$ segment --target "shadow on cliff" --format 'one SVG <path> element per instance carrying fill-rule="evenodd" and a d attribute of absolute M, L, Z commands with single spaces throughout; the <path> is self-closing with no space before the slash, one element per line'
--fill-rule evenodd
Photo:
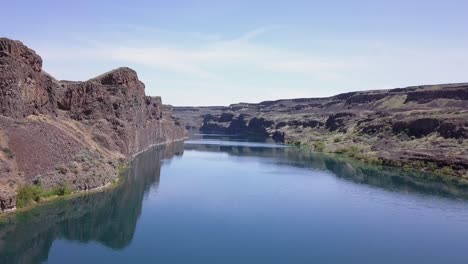
<path fill-rule="evenodd" d="M 108 247 L 118 250 L 126 247 L 132 242 L 137 222 L 141 213 L 143 198 L 150 188 L 158 188 L 162 160 L 171 158 L 176 155 L 183 155 L 183 141 L 166 145 L 158 146 L 139 155 L 133 160 L 126 172 L 123 183 L 111 190 L 87 195 L 72 199 L 59 201 L 39 207 L 27 212 L 14 215 L 0 223 L 0 263 L 35 263 L 47 260 L 50 248 L 54 240 L 63 239 L 85 243 L 96 241 Z"/>

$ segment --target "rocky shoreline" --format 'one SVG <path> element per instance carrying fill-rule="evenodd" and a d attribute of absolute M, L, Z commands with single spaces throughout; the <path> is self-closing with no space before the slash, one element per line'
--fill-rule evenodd
<path fill-rule="evenodd" d="M 25 212 L 21 209 L 12 215 L 4 214 L 0 215 L 0 263 L 38 263 L 45 261 L 44 256 L 40 254 L 42 248 L 50 248 L 55 238 L 65 238 L 75 241 L 82 240 L 95 241 L 111 248 L 120 249 L 129 244 L 134 236 L 137 221 L 141 215 L 145 190 L 159 184 L 162 162 L 183 154 L 184 148 L 183 142 L 176 142 L 157 146 L 137 156 L 129 162 L 128 168 L 124 173 L 124 180 L 103 190 L 91 191 L 85 194 L 68 197 L 30 209 Z M 111 232 L 115 233 L 117 229 L 120 236 L 109 236 L 104 234 Z M 24 219 L 31 219 L 31 221 L 24 221 Z M 22 252 L 17 255 L 13 252 Z M 84 227 L 82 221 L 86 222 Z"/>
<path fill-rule="evenodd" d="M 138 154 L 154 145 L 185 139 L 185 131 L 172 116 L 172 106 L 163 105 L 160 97 L 145 96 L 145 85 L 139 80 L 136 72 L 128 68 L 119 68 L 86 81 L 58 81 L 42 70 L 42 60 L 40 56 L 20 42 L 0 37 L 0 171 L 0 211 L 15 210 L 18 196 L 21 200 L 24 186 L 34 186 L 48 192 L 60 188 L 72 191 L 84 191 L 99 188 L 117 180 L 122 165 Z"/>
<path fill-rule="evenodd" d="M 248 103 L 233 104 L 229 106 L 201 107 L 174 107 L 174 115 L 180 119 L 190 133 L 225 134 L 251 135 L 272 138 L 277 141 L 314 150 L 318 152 L 340 153 L 365 162 L 415 169 L 422 171 L 468 179 L 468 83 L 459 84 L 431 85 L 381 90 L 345 93 L 326 98 L 303 98 L 261 102 L 256 104 Z"/>

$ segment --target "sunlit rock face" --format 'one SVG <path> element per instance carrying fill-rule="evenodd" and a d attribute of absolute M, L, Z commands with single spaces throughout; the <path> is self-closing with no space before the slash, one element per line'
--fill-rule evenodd
<path fill-rule="evenodd" d="M 0 211 L 15 209 L 15 190 L 24 183 L 38 184 L 47 188 L 65 184 L 77 190 L 85 190 L 100 187 L 115 180 L 118 163 L 154 145 L 184 139 L 184 130 L 171 115 L 171 107 L 165 107 L 160 97 L 145 96 L 145 87 L 134 70 L 125 67 L 116 69 L 86 81 L 59 81 L 42 70 L 42 58 L 21 42 L 0 37 L 0 145 L 2 150 L 0 154 Z"/>

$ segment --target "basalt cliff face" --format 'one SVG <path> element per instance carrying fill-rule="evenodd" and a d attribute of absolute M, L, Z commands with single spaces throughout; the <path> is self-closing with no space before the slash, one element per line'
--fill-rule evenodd
<path fill-rule="evenodd" d="M 46 188 L 53 188 L 57 186 L 67 186 L 75 190 L 87 190 L 103 186 L 116 180 L 119 163 L 129 159 L 134 155 L 154 145 L 184 139 L 185 131 L 172 116 L 172 107 L 163 105 L 160 97 L 145 96 L 145 87 L 134 70 L 127 68 L 119 68 L 84 82 L 58 81 L 43 71 L 41 57 L 20 42 L 0 37 L 0 193 L 0 211 L 15 209 L 17 188 L 26 184 L 34 184 Z"/>
<path fill-rule="evenodd" d="M 223 107 L 175 107 L 175 115 L 183 121 L 188 131 L 222 134 L 243 134 L 270 137 L 278 141 L 304 146 L 323 152 L 343 153 L 358 159 L 381 164 L 410 167 L 445 175 L 449 174 L 468 179 L 468 84 L 445 84 L 360 92 L 352 92 L 325 98 L 304 98 L 261 102 L 257 104 L 241 103 Z"/>

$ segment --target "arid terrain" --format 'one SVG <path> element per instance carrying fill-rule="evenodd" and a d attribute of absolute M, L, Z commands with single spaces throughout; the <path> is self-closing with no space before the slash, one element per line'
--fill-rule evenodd
<path fill-rule="evenodd" d="M 145 96 L 145 85 L 139 80 L 136 72 L 128 68 L 119 68 L 86 81 L 71 81 L 57 80 L 42 70 L 42 58 L 21 42 L 0 37 L 0 211 L 14 210 L 18 204 L 18 195 L 23 199 L 24 187 L 40 188 L 42 193 L 91 190 L 105 186 L 118 180 L 118 173 L 130 158 L 154 145 L 184 139 L 187 133 L 197 133 L 250 135 L 268 138 L 320 152 L 340 153 L 366 162 L 415 169 L 440 175 L 454 176 L 468 182 L 468 83 L 420 86 L 383 90 L 352 92 L 325 98 L 305 98 L 235 104 L 228 106 L 198 107 L 175 107 L 163 105 L 160 97 Z M 20 207 L 27 205 L 21 200 Z"/>
<path fill-rule="evenodd" d="M 459 84 L 431 85 L 383 90 L 351 92 L 325 98 L 304 98 L 261 102 L 256 104 L 248 103 L 233 104 L 226 107 L 175 107 L 175 116 L 185 124 L 186 129 L 193 133 L 241 134 L 271 137 L 278 141 L 309 148 L 320 152 L 341 153 L 366 162 L 417 169 L 442 175 L 450 175 L 468 179 L 468 83 Z"/>
<path fill-rule="evenodd" d="M 59 81 L 42 70 L 42 58 L 21 42 L 4 38 L 0 38 L 0 190 L 0 211 L 16 209 L 18 195 L 25 186 L 34 186 L 42 190 L 65 189 L 72 191 L 96 189 L 118 180 L 118 172 L 125 163 L 136 154 L 154 145 L 183 139 L 185 135 L 184 129 L 174 121 L 171 115 L 172 106 L 163 105 L 160 97 L 145 96 L 145 85 L 139 80 L 136 72 L 128 68 L 118 68 L 87 81 Z"/>

